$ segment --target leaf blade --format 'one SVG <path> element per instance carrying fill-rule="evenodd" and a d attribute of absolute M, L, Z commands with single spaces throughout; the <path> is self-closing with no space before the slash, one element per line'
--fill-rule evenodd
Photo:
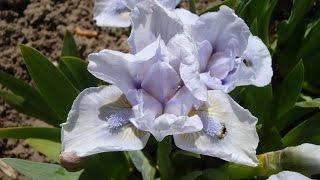
<path fill-rule="evenodd" d="M 31 138 L 44 139 L 51 140 L 55 142 L 60 142 L 61 131 L 60 128 L 55 128 L 37 127 L 16 127 L 12 128 L 0 128 L 0 138 L 13 138 L 22 139 Z"/>
<path fill-rule="evenodd" d="M 287 112 L 293 107 L 299 96 L 301 91 L 304 78 L 304 67 L 302 61 L 299 61 L 299 62 L 293 69 L 285 78 L 283 81 L 275 91 L 275 105 L 276 119 L 280 117 Z"/>
<path fill-rule="evenodd" d="M 53 164 L 34 162 L 25 160 L 10 158 L 3 158 L 2 160 L 7 164 L 20 173 L 34 180 L 41 180 L 45 179 L 52 180 L 66 180 L 64 179 L 72 180 L 76 180 L 80 176 L 81 172 L 69 172 L 59 165 Z"/>
<path fill-rule="evenodd" d="M 320 113 L 318 113 L 303 122 L 294 128 L 290 131 L 283 137 L 283 141 L 284 145 L 289 146 L 295 146 L 304 143 L 320 144 L 320 128 L 319 123 L 320 117 Z"/>
<path fill-rule="evenodd" d="M 20 48 L 29 72 L 37 87 L 47 101 L 50 106 L 57 112 L 62 119 L 67 119 L 68 112 L 72 105 L 73 101 L 79 93 L 79 92 L 61 72 L 45 57 L 41 53 L 34 49 L 25 45 L 21 45 Z"/>
<path fill-rule="evenodd" d="M 49 158 L 57 162 L 59 162 L 59 157 L 61 148 L 61 144 L 53 141 L 40 139 L 28 138 L 30 139 L 26 139 L 25 142 L 38 151 L 45 155 Z"/>
<path fill-rule="evenodd" d="M 136 167 L 138 171 L 142 173 L 143 180 L 153 180 L 156 172 L 155 168 L 151 165 L 149 161 L 143 153 L 142 151 L 129 151 L 128 153 L 130 158 L 134 165 Z"/>
<path fill-rule="evenodd" d="M 10 104 L 16 108 L 20 111 L 24 111 L 25 114 L 38 118 L 45 121 L 50 124 L 55 126 L 59 125 L 59 122 L 62 121 L 58 115 L 48 104 L 38 90 L 26 83 L 21 80 L 14 77 L 0 70 L 0 83 L 9 89 L 12 93 L 1 91 L 0 96 Z"/>
<path fill-rule="evenodd" d="M 77 48 L 76 42 L 75 41 L 71 33 L 69 32 L 71 31 L 66 30 L 63 41 L 62 51 L 61 52 L 61 56 L 69 56 L 80 57 L 79 52 Z"/>
<path fill-rule="evenodd" d="M 61 71 L 65 74 L 74 85 L 76 87 L 81 91 L 82 90 L 89 87 L 93 87 L 98 86 L 99 80 L 87 71 L 87 67 L 88 63 L 81 59 L 74 57 L 68 56 L 64 56 L 66 57 L 61 57 L 61 59 L 59 67 Z"/>

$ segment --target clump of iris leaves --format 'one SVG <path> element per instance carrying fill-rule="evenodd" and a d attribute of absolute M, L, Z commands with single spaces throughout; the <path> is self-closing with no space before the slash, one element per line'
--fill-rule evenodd
<path fill-rule="evenodd" d="M 67 31 L 64 38 L 59 65 L 55 66 L 48 59 L 35 49 L 24 45 L 19 46 L 29 73 L 33 80 L 32 86 L 0 70 L 0 83 L 8 90 L 0 90 L 0 97 L 10 105 L 24 114 L 37 118 L 53 126 L 52 128 L 44 127 L 26 127 L 0 128 L 0 138 L 10 138 L 25 139 L 28 144 L 51 159 L 51 163 L 41 163 L 17 159 L 7 158 L 0 159 L 22 174 L 33 179 L 157 179 L 230 179 L 239 178 L 250 179 L 268 177 L 270 171 L 261 171 L 261 167 L 247 167 L 226 162 L 215 158 L 194 154 L 180 150 L 173 146 L 171 136 L 158 143 L 152 138 L 144 150 L 131 152 L 115 152 L 103 153 L 90 157 L 87 161 L 84 169 L 77 172 L 69 172 L 59 165 L 58 158 L 60 151 L 60 129 L 59 124 L 65 122 L 69 110 L 76 96 L 85 88 L 101 85 L 100 81 L 87 72 L 87 62 L 80 58 L 73 36 Z M 260 139 L 257 154 L 261 154 L 305 143 L 320 144 L 320 99 L 320 78 L 319 74 L 320 66 L 320 3 L 316 0 L 226 0 L 214 5 L 205 12 L 216 11 L 220 5 L 224 4 L 235 9 L 236 13 L 250 25 L 251 32 L 261 38 L 268 47 L 272 55 L 274 75 L 271 85 L 259 88 L 251 86 L 238 88 L 231 92 L 231 96 L 240 104 L 251 111 L 259 120 L 257 127 Z M 191 11 L 195 11 L 194 1 L 190 0 Z"/>

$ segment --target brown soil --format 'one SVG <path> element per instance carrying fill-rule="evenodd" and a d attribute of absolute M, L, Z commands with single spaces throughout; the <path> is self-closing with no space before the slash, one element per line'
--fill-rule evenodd
<path fill-rule="evenodd" d="M 87 30 L 98 34 L 93 37 L 74 35 L 82 58 L 86 58 L 88 54 L 94 52 L 107 48 L 127 52 L 128 48 L 126 41 L 127 39 L 128 29 L 120 28 L 101 28 L 96 26 L 92 18 L 93 0 L 86 1 L 72 0 L 30 0 L 27 5 L 25 0 L 0 0 L 0 69 L 31 84 L 31 80 L 27 72 L 18 47 L 19 44 L 26 44 L 39 50 L 53 62 L 59 61 L 63 35 L 66 29 L 70 30 L 73 34 L 77 30 Z M 0 158 L 5 157 L 11 157 L 25 159 L 42 162 L 49 162 L 45 156 L 29 147 L 23 140 L 5 139 L 0 139 Z M 2 100 L 0 98 L 0 128 L 6 127 L 27 126 L 47 126 L 45 123 L 20 113 L 13 109 Z M 216 0 L 202 0 L 197 4 L 198 8 L 203 10 Z M 4 174 L 0 171 L 0 179 L 9 179 Z M 188 7 L 186 0 L 181 3 L 181 7 Z M 20 175 L 17 179 L 24 179 Z"/>

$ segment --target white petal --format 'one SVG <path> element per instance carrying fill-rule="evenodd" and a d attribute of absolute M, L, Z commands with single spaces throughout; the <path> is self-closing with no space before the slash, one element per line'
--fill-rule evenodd
<path fill-rule="evenodd" d="M 179 76 L 176 72 L 170 65 L 169 63 L 159 61 L 152 66 L 146 75 L 141 85 L 141 87 L 154 97 L 159 101 L 163 103 L 167 102 L 174 94 L 177 90 L 179 87 L 180 81 L 181 81 Z"/>
<path fill-rule="evenodd" d="M 211 156 L 218 157 L 227 161 L 244 164 L 252 166 L 256 166 L 258 162 L 256 155 L 256 148 L 257 148 L 259 139 L 256 130 L 257 118 L 253 117 L 249 111 L 244 109 L 234 101 L 226 94 L 217 90 L 209 91 L 209 105 L 199 109 L 199 113 L 203 113 L 208 114 L 208 117 L 212 118 L 224 125 L 225 129 L 224 135 L 221 131 L 222 137 L 210 136 L 203 131 L 195 133 L 179 135 L 174 136 L 175 143 L 180 148 L 184 150 Z"/>
<path fill-rule="evenodd" d="M 173 9 L 179 4 L 180 0 L 159 0 L 157 1 L 165 7 L 171 10 Z M 145 4 L 150 3 L 150 0 L 125 0 L 126 3 L 129 8 L 132 9 L 139 3 L 142 5 L 147 5 Z"/>
<path fill-rule="evenodd" d="M 187 10 L 182 8 L 177 8 L 179 9 L 175 9 L 174 11 L 186 27 L 184 28 L 190 28 L 190 26 L 194 24 L 199 18 L 199 16 L 195 14 L 194 14 Z"/>
<path fill-rule="evenodd" d="M 66 123 L 62 124 L 62 152 L 74 152 L 78 156 L 87 156 L 101 152 L 116 151 L 129 151 L 142 149 L 145 145 L 150 134 L 138 130 L 129 123 L 116 130 L 111 128 L 108 116 L 111 112 L 115 115 L 119 115 L 117 113 L 124 110 L 130 111 L 130 105 L 128 105 L 120 90 L 114 86 L 109 86 L 107 87 L 89 88 L 81 92 L 74 102 L 67 119 Z"/>
<path fill-rule="evenodd" d="M 130 26 L 131 22 L 130 21 L 130 9 L 128 8 L 123 0 L 95 0 L 94 11 L 94 18 L 96 21 L 98 26 L 103 26 L 122 27 L 126 27 Z"/>
<path fill-rule="evenodd" d="M 179 69 L 181 78 L 185 84 L 185 85 L 188 89 L 198 100 L 205 101 L 207 100 L 207 89 L 205 85 L 200 81 L 199 82 L 200 76 L 200 72 L 199 74 L 200 69 L 199 58 L 196 45 L 194 41 L 186 34 L 178 34 L 171 39 L 168 44 L 168 48 L 170 52 L 180 59 L 180 67 Z"/>
<path fill-rule="evenodd" d="M 169 9 L 173 9 L 179 4 L 181 0 L 158 0 L 162 5 Z"/>
<path fill-rule="evenodd" d="M 248 45 L 244 53 L 240 58 L 242 61 L 237 68 L 236 72 L 230 75 L 226 79 L 226 86 L 233 86 L 233 87 L 246 85 L 250 85 L 250 84 L 261 87 L 266 85 L 270 83 L 273 74 L 272 67 L 271 62 L 272 64 L 271 56 L 267 48 L 264 44 L 259 38 L 254 36 L 250 36 Z"/>
<path fill-rule="evenodd" d="M 196 102 L 197 101 L 188 89 L 184 86 L 178 91 L 174 97 L 173 97 L 167 102 L 165 106 L 164 113 L 173 114 L 179 116 L 187 116 L 192 109 Z"/>
<path fill-rule="evenodd" d="M 186 116 L 178 116 L 171 114 L 163 114 L 152 121 L 144 119 L 139 119 L 141 120 L 136 121 L 142 129 L 149 132 L 159 141 L 160 141 L 165 137 L 169 135 L 173 135 L 187 133 L 196 132 L 201 130 L 203 126 L 201 121 L 199 117 L 197 116 L 188 117 Z"/>
<path fill-rule="evenodd" d="M 206 40 L 198 43 L 197 42 L 198 47 L 199 57 L 200 68 L 200 72 L 204 72 L 206 69 L 208 65 L 208 62 L 212 54 L 213 50 L 213 49 L 209 41 Z"/>
<path fill-rule="evenodd" d="M 140 56 L 135 56 L 131 54 L 122 53 L 117 51 L 109 50 L 103 50 L 98 53 L 93 53 L 88 56 L 89 63 L 88 67 L 88 71 L 95 76 L 100 79 L 115 85 L 121 89 L 123 93 L 127 95 L 130 90 L 136 89 L 136 87 L 140 85 L 143 78 L 150 68 L 156 61 L 151 58 L 156 55 L 151 53 L 156 53 L 156 51 L 151 51 L 148 53 L 143 53 L 147 51 L 144 51 L 138 55 Z M 150 44 L 151 48 L 156 47 L 154 44 L 158 45 L 158 41 L 153 42 L 155 43 Z M 146 49 L 151 50 L 148 46 Z"/>
<path fill-rule="evenodd" d="M 148 6 L 137 4 L 137 5 L 132 12 L 131 20 L 132 22 L 132 29 L 131 34 L 128 40 L 129 45 L 131 53 L 135 54 L 151 43 L 155 41 L 159 34 L 166 44 L 175 34 L 183 32 L 183 26 L 176 14 L 165 8 L 156 1 L 151 1 Z"/>
<path fill-rule="evenodd" d="M 158 115 L 160 115 L 163 110 L 162 104 L 157 100 L 145 91 L 142 89 L 137 89 L 139 90 L 134 90 L 130 91 L 127 95 L 127 97 L 130 102 L 130 104 L 134 106 L 133 109 L 135 112 L 136 113 L 137 113 L 135 117 L 139 117 L 144 115 L 145 114 L 151 115 L 153 118 L 153 119 Z M 139 128 L 139 125 L 135 126 Z"/>
<path fill-rule="evenodd" d="M 254 72 L 253 85 L 260 86 L 258 87 L 264 86 L 270 83 L 273 74 L 272 67 L 272 61 L 271 56 L 268 49 L 264 43 L 258 37 L 254 36 L 250 36 L 249 38 L 248 45 L 244 53 L 244 57 L 245 57 L 247 61 L 251 61 L 252 63 L 252 68 Z"/>
<path fill-rule="evenodd" d="M 154 121 L 158 115 L 159 116 L 162 113 L 163 109 L 162 104 L 157 100 L 148 94 L 148 93 L 141 89 L 137 90 L 135 90 L 130 92 L 128 95 L 128 100 L 130 98 L 133 103 L 133 107 L 132 109 L 134 113 L 134 117 L 130 118 L 130 122 L 136 127 L 140 130 L 144 131 L 148 131 L 150 129 L 145 125 L 147 124 Z"/>
<path fill-rule="evenodd" d="M 209 68 L 211 76 L 215 77 L 221 80 L 226 78 L 230 71 L 234 68 L 235 60 L 236 59 L 231 58 L 228 56 L 222 53 L 216 53 L 212 55 L 210 61 Z"/>
<path fill-rule="evenodd" d="M 225 92 L 229 92 L 227 86 L 222 85 L 222 81 L 221 80 L 210 75 L 210 72 L 205 72 L 207 73 L 201 73 L 200 76 L 200 81 L 205 84 L 208 88 L 209 89 L 219 90 L 223 90 Z"/>
<path fill-rule="evenodd" d="M 226 6 L 221 6 L 219 11 L 215 12 L 207 13 L 201 16 L 197 21 L 191 28 L 191 33 L 194 39 L 195 38 L 197 42 L 201 42 L 207 39 L 211 44 L 216 53 L 217 52 L 226 51 L 233 54 L 234 56 L 238 56 L 242 54 L 246 47 L 249 35 L 251 34 L 248 27 L 243 20 L 236 15 L 233 10 Z"/>
<path fill-rule="evenodd" d="M 283 171 L 279 173 L 274 175 L 272 175 L 266 180 L 311 180 L 311 179 L 299 173 L 290 171 Z"/>
<path fill-rule="evenodd" d="M 100 79 L 112 84 L 114 84 L 118 87 L 125 93 L 129 90 L 135 88 L 135 84 L 134 79 L 130 73 L 129 69 L 130 63 L 130 62 L 134 61 L 135 56 L 128 54 L 122 53 L 117 51 L 107 50 L 103 50 L 98 53 L 93 53 L 88 56 L 89 63 L 88 67 L 88 71 L 95 76 Z"/>

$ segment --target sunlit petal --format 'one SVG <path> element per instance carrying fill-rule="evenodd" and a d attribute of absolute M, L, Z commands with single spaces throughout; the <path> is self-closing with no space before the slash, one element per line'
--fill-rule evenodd
<path fill-rule="evenodd" d="M 214 91 L 209 91 L 209 105 L 206 105 L 200 108 L 197 113 L 200 117 L 203 123 L 203 130 L 199 132 L 174 136 L 175 143 L 180 148 L 189 151 L 197 153 L 220 158 L 229 161 L 253 166 L 257 166 L 256 150 L 259 140 L 256 129 L 257 118 L 253 117 L 250 112 L 244 109 L 234 101 L 226 94 L 220 91 L 216 90 Z"/>
<path fill-rule="evenodd" d="M 149 133 L 145 133 L 137 129 L 130 123 L 129 119 L 133 114 L 130 106 L 119 89 L 114 86 L 107 86 L 109 87 L 89 88 L 80 93 L 74 102 L 66 123 L 62 124 L 62 152 L 71 152 L 76 153 L 77 156 L 86 156 L 102 152 L 117 151 L 129 151 L 142 149 L 145 145 L 149 136 Z"/>

